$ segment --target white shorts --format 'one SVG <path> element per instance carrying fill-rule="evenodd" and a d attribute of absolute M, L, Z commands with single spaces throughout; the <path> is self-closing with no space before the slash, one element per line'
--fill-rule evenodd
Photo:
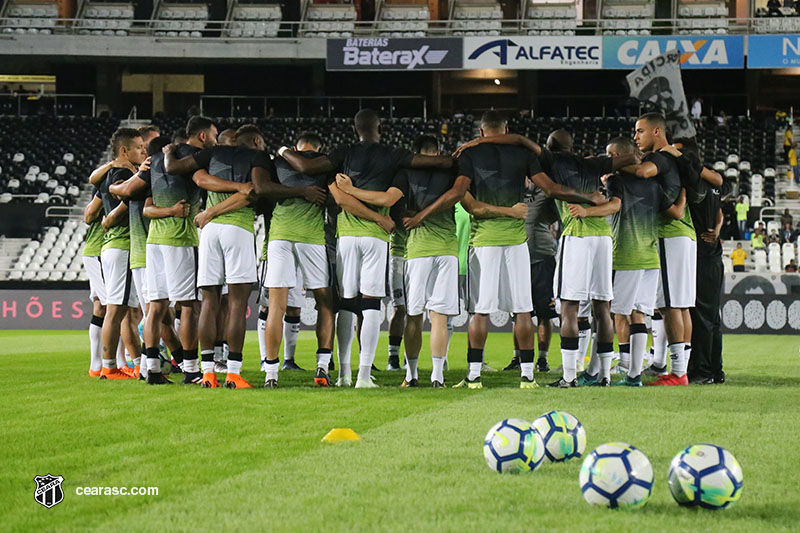
<path fill-rule="evenodd" d="M 694 307 L 696 298 L 696 285 L 697 245 L 695 241 L 688 237 L 681 237 L 659 238 L 659 252 L 661 264 L 661 274 L 659 278 L 656 305 L 657 309 L 668 308 L 684 309 Z"/>
<path fill-rule="evenodd" d="M 129 251 L 120 249 L 111 248 L 101 252 L 102 269 L 105 282 L 106 294 L 106 303 L 109 305 L 124 305 L 135 308 L 140 306 L 133 284 L 131 271 L 129 267 Z"/>
<path fill-rule="evenodd" d="M 142 267 L 131 269 L 134 286 L 138 300 L 143 311 L 149 301 L 150 301 L 147 295 L 146 268 Z"/>
<path fill-rule="evenodd" d="M 287 306 L 292 307 L 303 308 L 305 300 L 305 290 L 299 282 L 302 278 L 302 273 L 299 266 L 295 273 L 295 277 L 298 281 L 293 287 L 289 288 L 288 295 Z M 268 309 L 269 305 L 269 288 L 265 283 L 268 267 L 268 262 L 264 261 L 261 265 L 261 278 L 258 304 Z"/>
<path fill-rule="evenodd" d="M 424 310 L 433 311 L 445 315 L 456 315 L 460 313 L 458 285 L 458 258 L 450 255 L 414 258 L 405 261 L 405 288 L 407 304 L 407 315 L 412 316 L 420 315 Z"/>
<path fill-rule="evenodd" d="M 104 279 L 103 277 L 102 262 L 100 256 L 83 256 L 83 264 L 89 278 L 90 294 L 90 298 L 92 301 L 96 298 L 102 306 L 106 304 L 106 292 Z"/>
<path fill-rule="evenodd" d="M 205 226 L 200 236 L 198 275 L 197 287 L 220 286 L 224 284 L 245 284 L 257 282 L 257 264 L 254 235 L 250 232 L 235 225 L 215 223 L 211 222 Z"/>
<path fill-rule="evenodd" d="M 406 261 L 403 257 L 395 256 L 390 256 L 389 261 L 389 297 L 393 306 L 396 307 L 406 306 L 407 302 L 407 298 L 406 289 L 404 281 L 404 272 Z"/>
<path fill-rule="evenodd" d="M 329 286 L 329 271 L 325 246 L 321 245 L 295 242 L 283 240 L 273 240 L 268 243 L 267 257 L 268 263 L 264 284 L 269 288 L 292 287 L 299 285 L 308 290 L 324 288 Z"/>
<path fill-rule="evenodd" d="M 612 278 L 612 238 L 608 236 L 590 236 L 584 237 L 562 236 L 560 240 L 554 282 L 554 297 L 563 300 L 579 302 L 585 300 L 610 301 L 613 299 Z"/>
<path fill-rule="evenodd" d="M 337 257 L 337 273 L 340 297 L 346 299 L 356 298 L 360 294 L 370 297 L 383 298 L 386 294 L 387 263 L 389 251 L 389 243 L 375 237 L 353 236 L 342 236 L 338 238 Z"/>
<path fill-rule="evenodd" d="M 659 275 L 659 269 L 647 269 L 645 270 L 618 270 L 613 273 L 613 286 L 614 298 L 611 303 L 611 313 L 628 316 L 635 310 L 652 317 L 656 300 L 656 293 Z"/>
<path fill-rule="evenodd" d="M 533 311 L 531 284 L 529 251 L 526 243 L 515 245 L 474 247 L 469 261 L 468 272 L 469 299 L 474 313 L 487 314 L 502 311 L 513 313 L 525 313 Z"/>
<path fill-rule="evenodd" d="M 159 244 L 147 244 L 147 262 L 146 273 L 147 295 L 149 301 L 160 300 L 169 300 L 173 302 L 186 302 L 198 300 L 197 279 L 198 251 L 196 247 L 189 246 L 185 247 Z"/>

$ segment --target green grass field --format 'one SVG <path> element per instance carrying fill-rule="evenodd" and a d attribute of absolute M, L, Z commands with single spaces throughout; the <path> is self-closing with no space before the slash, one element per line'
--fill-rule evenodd
<path fill-rule="evenodd" d="M 800 514 L 800 448 L 797 444 L 800 397 L 800 362 L 796 337 L 726 336 L 724 345 L 728 384 L 685 388 L 519 390 L 517 372 L 485 375 L 483 391 L 398 388 L 402 374 L 379 372 L 380 390 L 313 389 L 310 373 L 282 373 L 279 390 L 204 390 L 194 386 L 147 387 L 137 382 L 103 382 L 88 378 L 88 340 L 86 332 L 0 331 L 0 370 L 7 400 L 2 403 L 0 494 L 3 530 L 102 530 L 125 531 L 202 530 L 363 531 L 404 530 L 421 531 L 797 531 Z M 578 484 L 580 461 L 546 465 L 529 475 L 499 475 L 487 469 L 482 452 L 483 436 L 495 422 L 512 416 L 530 420 L 551 409 L 565 409 L 579 418 L 587 430 L 587 452 L 606 441 L 627 441 L 645 451 L 657 473 L 653 496 L 644 510 L 630 512 L 591 508 L 583 501 Z M 671 457 L 684 447 L 695 442 L 710 442 L 729 448 L 744 468 L 743 498 L 732 509 L 716 512 L 679 508 L 669 494 L 665 476 Z M 49 510 L 34 502 L 34 476 L 49 473 L 64 476 L 65 501 Z M 159 496 L 77 496 L 74 489 L 86 486 L 158 486 Z M 490 334 L 486 362 L 501 368 L 511 356 L 510 334 Z M 465 374 L 466 335 L 454 335 L 448 384 L 455 384 Z M 255 334 L 248 332 L 244 375 L 255 385 L 262 384 Z M 319 441 L 333 427 L 351 427 L 364 438 L 360 443 L 325 444 Z M 297 362 L 310 369 L 316 344 L 310 331 L 301 333 Z M 427 386 L 430 367 L 429 352 L 424 348 L 419 380 Z M 386 339 L 383 335 L 376 364 L 385 365 Z M 560 364 L 555 338 L 550 366 Z M 552 374 L 536 376 L 541 384 L 558 378 Z"/>

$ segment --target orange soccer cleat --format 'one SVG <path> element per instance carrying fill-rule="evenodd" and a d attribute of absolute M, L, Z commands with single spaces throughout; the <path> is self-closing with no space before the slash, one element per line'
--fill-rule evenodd
<path fill-rule="evenodd" d="M 648 384 L 652 386 L 688 386 L 689 384 L 687 374 L 679 377 L 671 373 L 666 375 L 662 376 L 657 380 Z"/>
<path fill-rule="evenodd" d="M 218 388 L 219 386 L 216 374 L 212 372 L 208 373 L 204 373 L 200 385 L 204 388 Z"/>
<path fill-rule="evenodd" d="M 237 389 L 252 388 L 252 386 L 243 378 L 238 374 L 227 373 L 224 385 L 226 388 Z"/>
<path fill-rule="evenodd" d="M 135 379 L 130 374 L 125 372 L 118 368 L 114 368 L 110 369 L 104 367 L 101 372 L 100 379 L 111 379 L 116 380 Z M 128 369 L 131 373 L 130 369 Z"/>
<path fill-rule="evenodd" d="M 99 370 L 95 371 L 90 369 L 88 372 L 88 376 L 93 378 L 101 376 L 102 370 Z"/>

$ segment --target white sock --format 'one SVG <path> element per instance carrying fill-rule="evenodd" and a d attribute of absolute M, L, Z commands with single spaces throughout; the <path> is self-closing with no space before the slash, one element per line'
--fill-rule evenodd
<path fill-rule="evenodd" d="M 604 378 L 610 380 L 610 375 L 611 363 L 613 358 L 614 352 L 598 353 L 598 357 L 600 362 L 600 373 L 599 380 Z"/>
<path fill-rule="evenodd" d="M 259 351 L 261 360 L 267 359 L 267 352 L 265 334 L 266 324 L 266 320 L 259 318 L 257 322 L 257 334 L 259 346 Z"/>
<path fill-rule="evenodd" d="M 470 362 L 469 365 L 468 379 L 472 381 L 480 377 L 483 363 L 481 362 Z"/>
<path fill-rule="evenodd" d="M 584 330 L 579 330 L 578 340 L 579 344 L 578 349 L 578 353 L 576 357 L 576 364 L 582 367 L 583 366 L 583 362 L 587 354 L 592 336 L 592 329 L 586 329 Z"/>
<path fill-rule="evenodd" d="M 600 370 L 600 362 L 599 358 L 597 354 L 597 349 L 596 334 L 592 333 L 592 339 L 590 357 L 590 362 L 587 371 L 588 375 L 597 376 Z"/>
<path fill-rule="evenodd" d="M 146 358 L 146 365 L 142 366 L 142 372 L 146 368 L 148 373 L 161 373 L 161 363 L 159 358 Z"/>
<path fill-rule="evenodd" d="M 125 367 L 127 363 L 126 354 L 126 349 L 121 337 L 120 338 L 116 355 L 116 367 L 119 368 Z"/>
<path fill-rule="evenodd" d="M 666 362 L 667 340 L 664 322 L 663 318 L 662 320 L 652 320 L 652 330 L 654 354 L 652 364 L 653 366 L 662 367 L 666 366 Z"/>
<path fill-rule="evenodd" d="M 94 324 L 90 324 L 89 328 L 90 348 L 90 370 L 94 371 L 98 371 L 102 369 L 102 327 L 98 326 Z"/>
<path fill-rule="evenodd" d="M 236 374 L 240 375 L 242 365 L 242 361 L 238 361 L 228 360 L 227 371 L 228 374 Z M 278 366 L 277 363 L 271 366 Z M 267 365 L 268 367 L 271 365 Z"/>
<path fill-rule="evenodd" d="M 284 317 L 283 326 L 283 334 L 284 338 L 283 355 L 284 361 L 289 360 L 294 360 L 300 329 L 300 322 L 294 323 L 287 322 Z"/>
<path fill-rule="evenodd" d="M 141 367 L 141 357 L 137 357 L 132 359 L 135 367 L 137 366 Z"/>
<path fill-rule="evenodd" d="M 327 372 L 332 355 L 331 351 L 317 351 L 317 367 Z"/>
<path fill-rule="evenodd" d="M 355 328 L 355 321 L 356 315 L 348 311 L 340 310 L 337 316 L 336 328 L 337 346 L 337 354 L 339 365 L 339 376 L 351 376 L 351 354 Z"/>
<path fill-rule="evenodd" d="M 433 369 L 431 375 L 431 381 L 437 381 L 441 383 L 444 383 L 443 371 L 445 358 L 444 356 L 433 356 L 432 359 L 433 365 Z"/>
<path fill-rule="evenodd" d="M 685 345 L 682 341 L 678 343 L 670 344 L 668 347 L 671 365 L 671 373 L 676 376 L 680 377 L 686 374 L 686 369 L 688 361 L 686 357 Z"/>
<path fill-rule="evenodd" d="M 264 368 L 265 366 L 266 379 L 271 380 L 277 380 L 279 372 L 280 365 L 279 361 L 274 363 L 265 363 Z M 229 362 L 229 373 L 230 371 L 230 360 Z M 239 367 L 242 365 L 239 363 Z"/>
<path fill-rule="evenodd" d="M 372 367 L 375 357 L 380 332 L 381 318 L 379 310 L 371 309 L 364 309 L 362 312 L 363 318 L 360 337 L 361 350 L 359 356 L 360 375 L 362 367 Z"/>
<path fill-rule="evenodd" d="M 631 366 L 631 349 L 629 341 L 628 343 L 620 343 L 619 360 L 619 366 L 627 371 Z M 624 351 L 623 347 L 628 348 Z"/>
<path fill-rule="evenodd" d="M 391 357 L 399 357 L 400 350 L 400 346 L 399 345 L 395 345 L 389 344 L 388 347 L 388 356 Z"/>
<path fill-rule="evenodd" d="M 199 364 L 203 373 L 215 373 L 215 361 L 203 361 Z M 201 350 L 201 359 L 206 357 L 214 353 L 214 350 Z"/>
<path fill-rule="evenodd" d="M 521 362 L 520 364 L 521 376 L 528 379 L 533 380 L 534 378 L 534 362 Z"/>
<path fill-rule="evenodd" d="M 580 349 L 576 350 L 567 350 L 562 348 L 561 351 L 562 359 L 563 379 L 568 382 L 570 382 L 576 379 L 576 366 L 577 358 L 581 355 Z"/>
<path fill-rule="evenodd" d="M 418 373 L 417 369 L 418 365 L 418 358 L 409 359 L 411 358 L 406 358 L 406 381 L 410 381 L 413 379 L 418 379 Z"/>
<path fill-rule="evenodd" d="M 371 365 L 363 366 L 365 365 L 360 365 L 359 368 L 357 380 L 370 381 L 371 377 Z"/>
<path fill-rule="evenodd" d="M 184 362 L 184 372 L 189 373 L 196 373 L 200 371 L 199 363 L 199 359 L 185 359 Z"/>
<path fill-rule="evenodd" d="M 102 367 L 105 369 L 112 369 L 117 368 L 115 359 L 103 359 L 102 362 Z"/>
<path fill-rule="evenodd" d="M 175 318 L 174 321 L 174 328 L 176 333 L 179 333 L 180 331 L 180 327 L 181 319 L 179 318 Z"/>
<path fill-rule="evenodd" d="M 632 333 L 630 336 L 630 346 L 631 364 L 629 368 L 628 375 L 631 379 L 641 375 L 643 366 L 643 362 L 647 344 L 647 332 L 642 333 Z"/>

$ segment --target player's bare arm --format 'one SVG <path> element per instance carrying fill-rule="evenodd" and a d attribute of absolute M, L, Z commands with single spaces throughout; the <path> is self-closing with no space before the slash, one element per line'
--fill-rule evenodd
<path fill-rule="evenodd" d="M 603 194 L 598 191 L 590 193 L 583 193 L 556 183 L 551 180 L 545 173 L 541 172 L 531 177 L 531 181 L 538 187 L 544 191 L 547 196 L 571 203 L 584 203 L 594 205 L 605 202 L 605 198 Z"/>
<path fill-rule="evenodd" d="M 662 212 L 668 217 L 673 219 L 678 220 L 683 218 L 686 206 L 686 193 L 685 188 L 682 188 L 677 200 L 674 204 L 664 211 Z"/>
<path fill-rule="evenodd" d="M 128 219 L 128 205 L 122 201 L 114 210 L 102 219 L 102 226 L 106 231 L 110 228 L 119 225 Z"/>
<path fill-rule="evenodd" d="M 571 216 L 575 218 L 604 217 L 618 212 L 621 207 L 621 202 L 620 198 L 615 197 L 602 204 L 587 207 L 579 204 L 569 204 L 568 206 Z"/>
<path fill-rule="evenodd" d="M 302 156 L 294 150 L 287 147 L 282 147 L 277 153 L 282 157 L 296 170 L 304 174 L 313 175 L 329 172 L 333 172 L 335 169 L 332 163 L 326 156 L 322 156 L 313 158 L 307 158 Z"/>
<path fill-rule="evenodd" d="M 339 172 L 336 176 L 336 183 L 339 189 L 361 201 L 373 205 L 388 207 L 392 206 L 403 197 L 402 191 L 395 187 L 391 187 L 386 191 L 371 191 L 358 188 L 353 185 L 350 177 Z"/>
<path fill-rule="evenodd" d="M 213 192 L 232 193 L 241 192 L 248 195 L 253 189 L 253 183 L 242 183 L 225 180 L 214 176 L 204 169 L 201 169 L 194 172 L 193 176 L 193 180 L 197 186 L 208 191 Z"/>
<path fill-rule="evenodd" d="M 471 193 L 466 192 L 461 202 L 465 210 L 477 218 L 482 219 L 506 217 L 510 218 L 523 219 L 527 218 L 528 209 L 528 205 L 522 202 L 520 202 L 510 207 L 498 206 L 478 201 L 474 197 Z"/>
<path fill-rule="evenodd" d="M 317 186 L 297 187 L 287 187 L 273 180 L 268 170 L 261 167 L 254 167 L 251 172 L 252 181 L 255 194 L 260 197 L 267 197 L 275 199 L 280 199 L 300 197 L 311 203 L 318 205 L 324 205 L 327 196 L 323 188 Z"/>
<path fill-rule="evenodd" d="M 407 230 L 418 226 L 428 217 L 443 210 L 451 208 L 457 203 L 462 201 L 469 189 L 471 181 L 467 176 L 459 176 L 451 188 L 443 194 L 435 201 L 427 207 L 415 215 L 403 218 L 403 223 Z"/>
<path fill-rule="evenodd" d="M 354 216 L 375 222 L 387 233 L 391 233 L 394 229 L 395 225 L 394 221 L 389 217 L 376 212 L 370 209 L 360 201 L 354 197 L 342 191 L 334 181 L 328 186 L 331 194 L 338 205 L 345 211 Z"/>
<path fill-rule="evenodd" d="M 411 162 L 411 168 L 427 168 L 448 169 L 453 167 L 455 161 L 451 156 L 435 155 L 429 155 L 415 154 Z"/>
<path fill-rule="evenodd" d="M 196 171 L 200 168 L 193 155 L 189 155 L 182 158 L 176 158 L 174 150 L 177 146 L 173 145 L 168 145 L 163 148 L 163 153 L 165 154 L 164 163 L 166 172 L 175 175 L 181 175 L 190 174 Z"/>
<path fill-rule="evenodd" d="M 154 205 L 152 197 L 148 197 L 145 201 L 143 212 L 144 216 L 151 219 L 156 219 L 172 217 L 184 218 L 188 217 L 191 206 L 185 199 L 181 199 L 172 206 L 166 207 L 159 207 Z"/>
<path fill-rule="evenodd" d="M 101 216 L 103 204 L 101 198 L 95 195 L 87 205 L 84 211 L 84 219 L 85 223 L 89 224 L 97 220 Z"/>
<path fill-rule="evenodd" d="M 193 220 L 197 227 L 204 228 L 206 224 L 215 218 L 222 215 L 248 206 L 257 198 L 254 192 L 249 193 L 251 194 L 237 193 L 231 195 L 223 201 L 197 214 Z"/>
<path fill-rule="evenodd" d="M 460 156 L 463 151 L 467 149 L 478 145 L 484 143 L 515 145 L 521 146 L 541 156 L 541 146 L 524 136 L 517 134 L 502 134 L 500 135 L 494 135 L 486 137 L 479 137 L 472 140 L 457 148 L 453 155 L 455 157 Z"/>

